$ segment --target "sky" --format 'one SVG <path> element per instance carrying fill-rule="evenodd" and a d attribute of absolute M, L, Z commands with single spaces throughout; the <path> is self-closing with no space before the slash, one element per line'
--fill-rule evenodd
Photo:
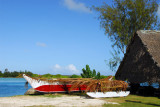
<path fill-rule="evenodd" d="M 82 68 L 86 68 L 85 67 L 87 63 L 90 67 L 92 71 L 94 69 L 104 75 L 114 75 L 116 72 L 111 71 L 105 60 L 109 61 L 108 60 L 112 57 L 110 52 L 112 51 L 111 42 L 104 33 L 104 29 L 100 28 L 100 20 L 98 20 L 98 13 L 89 9 L 93 5 L 97 6 L 101 6 L 106 0 L 0 0 L 0 70 L 3 71 L 7 67 L 9 71 L 21 71 L 28 70 L 34 73 L 39 74 L 47 74 L 45 73 L 67 75 L 78 74 L 82 73 Z M 107 4 L 112 5 L 112 0 L 107 0 L 107 3 Z M 160 7 L 158 13 L 160 17 Z"/>

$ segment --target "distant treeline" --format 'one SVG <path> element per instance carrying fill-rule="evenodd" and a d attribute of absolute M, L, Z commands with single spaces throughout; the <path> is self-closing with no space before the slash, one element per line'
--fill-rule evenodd
<path fill-rule="evenodd" d="M 49 78 L 47 79 L 56 78 L 87 78 L 87 77 L 83 77 L 80 75 L 72 74 L 74 75 L 64 75 L 58 74 L 54 75 L 47 73 L 49 74 L 38 75 L 40 74 L 35 74 L 31 72 L 26 70 L 25 71 L 21 71 L 17 72 L 19 71 L 15 71 L 11 72 L 7 70 L 9 69 L 5 69 L 4 72 L 0 71 L 0 77 L 6 77 L 4 78 L 9 77 L 15 77 L 22 78 L 22 74 L 25 74 L 35 78 Z M 106 78 L 107 76 L 102 75 L 101 74 L 99 79 Z M 88 77 L 90 78 L 91 78 L 93 77 Z"/>
<path fill-rule="evenodd" d="M 0 71 L 0 77 L 18 77 L 22 78 L 22 74 L 24 74 L 28 75 L 32 77 L 43 78 L 49 78 L 47 79 L 54 78 L 83 78 L 79 75 L 74 75 L 76 74 L 70 75 L 62 75 L 60 74 L 54 75 L 47 73 L 49 74 L 38 75 L 40 74 L 35 74 L 31 72 L 26 70 L 24 71 L 15 71 L 11 72 L 7 69 L 5 69 L 4 72 Z"/>
<path fill-rule="evenodd" d="M 56 78 L 83 78 L 79 75 L 74 75 L 76 74 L 70 75 L 63 75 L 59 74 L 53 75 L 48 73 L 48 74 L 39 75 L 37 74 L 33 74 L 32 77 L 39 78 L 49 78 L 47 79 Z"/>
<path fill-rule="evenodd" d="M 19 77 L 17 76 L 23 77 L 20 75 L 24 74 L 28 74 L 26 75 L 32 76 L 34 74 L 32 72 L 25 70 L 26 71 L 21 71 L 17 72 L 19 71 L 15 71 L 11 72 L 7 70 L 9 69 L 5 69 L 4 74 L 1 70 L 0 73 L 0 77 Z"/>

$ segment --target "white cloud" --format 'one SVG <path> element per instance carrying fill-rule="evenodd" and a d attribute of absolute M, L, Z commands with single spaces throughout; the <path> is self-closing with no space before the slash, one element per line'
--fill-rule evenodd
<path fill-rule="evenodd" d="M 72 64 L 69 65 L 65 68 L 69 70 L 72 71 L 77 71 L 76 67 Z"/>
<path fill-rule="evenodd" d="M 57 69 L 61 69 L 61 66 L 57 64 L 53 66 L 55 67 L 53 68 Z"/>
<path fill-rule="evenodd" d="M 59 64 L 55 64 L 52 68 L 53 73 L 56 74 L 68 75 L 77 74 L 79 75 L 80 73 L 78 69 L 77 71 L 77 68 L 72 64 L 70 64 L 66 66 L 60 66 Z"/>
<path fill-rule="evenodd" d="M 160 18 L 160 3 L 158 9 L 157 13 L 159 18 Z"/>
<path fill-rule="evenodd" d="M 81 12 L 92 13 L 92 11 L 88 8 L 86 7 L 84 3 L 77 2 L 74 0 L 64 0 L 64 4 L 68 9 Z"/>
<path fill-rule="evenodd" d="M 41 47 L 45 47 L 48 46 L 44 43 L 37 42 L 36 45 Z"/>

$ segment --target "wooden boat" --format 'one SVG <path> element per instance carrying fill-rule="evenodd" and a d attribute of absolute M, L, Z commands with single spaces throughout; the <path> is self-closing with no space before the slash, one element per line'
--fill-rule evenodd
<path fill-rule="evenodd" d="M 45 80 L 35 79 L 28 76 L 24 74 L 23 73 L 23 77 L 32 87 L 33 88 L 37 91 L 42 92 L 49 93 L 53 92 L 51 93 L 57 92 L 61 92 L 76 91 L 84 91 L 86 90 L 86 86 L 84 86 L 84 85 L 78 88 L 75 88 L 71 90 L 70 89 L 72 85 L 70 84 L 64 84 L 61 82 L 57 81 L 57 79 L 51 80 L 47 80 L 47 81 Z"/>
<path fill-rule="evenodd" d="M 36 91 L 48 93 L 63 92 L 83 91 L 85 91 L 87 95 L 94 98 L 107 97 L 124 97 L 128 95 L 129 95 L 130 92 L 129 91 L 125 91 L 128 85 L 126 82 L 118 80 L 112 80 L 112 77 L 110 77 L 103 79 L 99 80 L 91 79 L 62 79 L 44 80 L 32 78 L 24 74 L 23 75 L 24 78 Z"/>

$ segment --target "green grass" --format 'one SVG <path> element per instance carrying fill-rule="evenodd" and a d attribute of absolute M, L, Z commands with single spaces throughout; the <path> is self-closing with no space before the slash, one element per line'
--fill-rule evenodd
<path fill-rule="evenodd" d="M 134 95 L 130 95 L 126 97 L 112 98 L 105 98 L 106 101 L 111 102 L 116 102 L 120 104 L 118 105 L 108 104 L 104 104 L 103 107 L 109 107 L 107 106 L 112 107 L 147 107 L 145 106 L 150 107 L 160 106 L 160 99 L 157 97 L 146 97 Z"/>

